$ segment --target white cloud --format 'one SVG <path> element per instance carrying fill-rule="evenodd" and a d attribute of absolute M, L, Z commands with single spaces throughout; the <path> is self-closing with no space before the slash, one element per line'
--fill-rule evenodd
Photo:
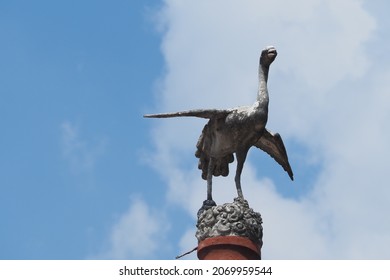
<path fill-rule="evenodd" d="M 61 139 L 62 153 L 63 157 L 69 161 L 70 166 L 73 171 L 77 173 L 82 172 L 91 172 L 94 168 L 97 161 L 104 153 L 106 146 L 106 142 L 103 138 L 96 143 L 92 143 L 85 140 L 80 136 L 80 131 L 78 126 L 68 121 L 64 121 L 61 125 Z"/>
<path fill-rule="evenodd" d="M 109 241 L 109 247 L 106 251 L 99 255 L 99 258 L 110 259 L 145 259 L 157 254 L 158 250 L 166 247 L 163 242 L 166 232 L 168 229 L 168 222 L 162 213 L 159 213 L 152 209 L 141 199 L 132 199 L 128 210 L 123 214 L 112 228 Z"/>
<path fill-rule="evenodd" d="M 196 250 L 192 251 L 196 246 L 197 248 L 197 242 L 195 238 L 194 238 L 196 230 L 197 229 L 191 228 L 193 229 L 188 229 L 184 234 L 179 242 L 179 246 L 181 250 L 180 256 L 181 255 L 185 255 L 180 257 L 180 259 L 187 260 L 192 260 L 197 259 L 197 255 Z M 191 246 L 190 244 L 192 244 L 192 248 Z"/>
<path fill-rule="evenodd" d="M 196 108 L 230 107 L 250 104 L 255 100 L 258 57 L 263 46 L 273 44 L 278 49 L 279 55 L 271 67 L 269 80 L 270 102 L 269 129 L 280 132 L 284 139 L 291 159 L 304 157 L 320 159 L 321 167 L 317 174 L 303 174 L 303 176 L 316 176 L 310 192 L 298 199 L 289 199 L 280 194 L 271 180 L 260 176 L 285 176 L 281 170 L 274 174 L 265 174 L 248 159 L 243 176 L 244 193 L 254 209 L 261 212 L 264 222 L 264 258 L 298 259 L 311 258 L 390 258 L 385 245 L 390 243 L 390 224 L 384 217 L 390 210 L 390 190 L 387 186 L 387 160 L 390 156 L 390 132 L 387 128 L 390 120 L 389 67 L 380 64 L 381 74 L 373 66 L 373 53 L 367 47 L 375 31 L 375 18 L 363 9 L 362 1 L 301 0 L 292 2 L 280 1 L 205 1 L 167 1 L 163 15 L 165 27 L 162 48 L 167 67 L 159 111 L 172 111 Z M 155 166 L 165 178 L 169 187 L 167 198 L 195 216 L 205 196 L 205 183 L 201 178 L 192 152 L 205 121 L 188 119 L 174 120 L 158 120 L 154 133 L 156 142 Z M 231 201 L 235 194 L 232 176 L 226 179 L 216 178 L 214 182 L 215 198 L 218 203 Z M 292 139 L 305 147 L 308 154 L 302 155 L 289 148 Z M 298 177 L 294 183 L 286 183 L 285 188 L 298 187 L 303 181 Z M 375 63 L 382 63 L 377 57 Z"/>

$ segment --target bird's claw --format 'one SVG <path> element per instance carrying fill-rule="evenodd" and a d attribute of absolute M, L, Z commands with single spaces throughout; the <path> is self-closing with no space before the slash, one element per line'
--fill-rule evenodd
<path fill-rule="evenodd" d="M 204 200 L 203 203 L 202 207 L 199 209 L 197 215 L 199 220 L 200 215 L 205 211 L 215 206 L 216 206 L 216 205 L 215 201 L 211 199 L 206 199 L 208 200 Z"/>

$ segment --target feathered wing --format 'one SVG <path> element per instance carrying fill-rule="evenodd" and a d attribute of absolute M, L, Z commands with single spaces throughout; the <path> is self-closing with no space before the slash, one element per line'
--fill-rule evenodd
<path fill-rule="evenodd" d="M 198 168 L 202 170 L 202 178 L 206 180 L 207 178 L 209 160 L 210 160 L 208 152 L 210 148 L 210 144 L 212 140 L 211 132 L 213 131 L 213 127 L 217 121 L 226 118 L 234 109 L 198 109 L 192 110 L 170 113 L 152 114 L 144 115 L 145 118 L 162 118 L 185 117 L 195 117 L 209 119 L 209 121 L 203 129 L 196 146 L 197 148 L 195 155 L 199 160 Z M 229 172 L 228 166 L 234 159 L 233 154 L 229 154 L 224 157 L 216 159 L 216 162 L 214 162 L 213 176 L 227 176 Z"/>
<path fill-rule="evenodd" d="M 279 163 L 288 174 L 292 181 L 293 179 L 293 173 L 290 165 L 288 159 L 287 153 L 283 142 L 281 136 L 277 133 L 274 134 L 269 131 L 266 128 L 262 136 L 255 145 L 257 147 L 261 149 L 267 153 Z"/>
<path fill-rule="evenodd" d="M 208 119 L 215 118 L 215 117 L 220 118 L 225 116 L 229 114 L 232 110 L 230 109 L 198 109 L 194 110 L 191 110 L 178 112 L 170 113 L 152 114 L 144 115 L 145 118 L 164 118 L 183 117 L 196 117 Z"/>

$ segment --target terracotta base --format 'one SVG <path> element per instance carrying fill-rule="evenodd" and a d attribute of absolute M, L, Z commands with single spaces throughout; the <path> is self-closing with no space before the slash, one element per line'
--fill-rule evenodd
<path fill-rule="evenodd" d="M 238 236 L 218 236 L 216 237 L 208 238 L 198 243 L 197 255 L 199 260 L 261 260 L 261 248 L 253 242 L 247 238 Z"/>

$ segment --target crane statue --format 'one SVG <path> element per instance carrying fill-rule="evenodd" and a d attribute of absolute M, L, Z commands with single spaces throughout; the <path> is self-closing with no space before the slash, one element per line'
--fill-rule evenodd
<path fill-rule="evenodd" d="M 244 200 L 241 184 L 241 175 L 248 151 L 253 146 L 259 148 L 267 153 L 279 163 L 288 174 L 293 181 L 293 174 L 282 138 L 278 133 L 272 133 L 265 127 L 268 119 L 268 110 L 269 98 L 267 86 L 268 75 L 270 66 L 277 56 L 277 50 L 270 45 L 261 52 L 259 64 L 259 83 L 257 99 L 252 106 L 245 106 L 228 109 L 200 109 L 172 113 L 154 114 L 144 115 L 147 118 L 196 117 L 210 119 L 204 127 L 197 143 L 197 150 L 195 155 L 199 160 L 198 168 L 202 170 L 202 178 L 207 180 L 207 199 L 203 204 L 210 207 L 216 205 L 212 198 L 212 176 L 227 176 L 229 173 L 229 164 L 234 161 L 234 153 L 236 154 L 237 164 L 235 177 L 235 181 L 238 197 Z"/>

